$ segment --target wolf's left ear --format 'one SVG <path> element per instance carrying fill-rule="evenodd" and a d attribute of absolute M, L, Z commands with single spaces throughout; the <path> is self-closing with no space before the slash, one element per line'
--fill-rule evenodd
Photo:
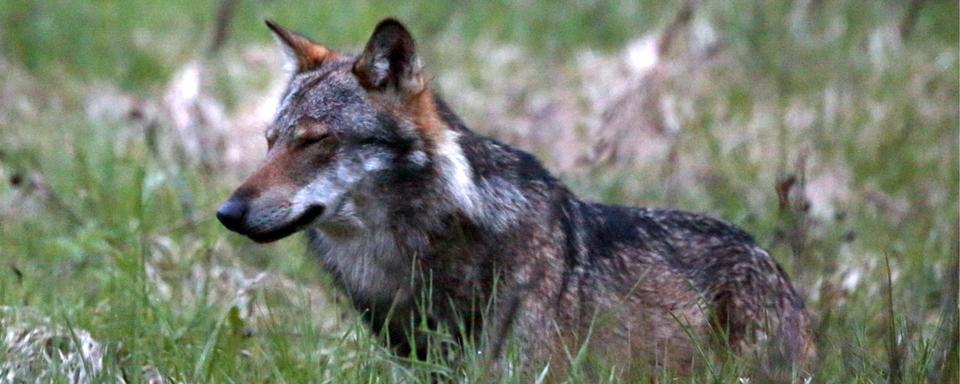
<path fill-rule="evenodd" d="M 297 33 L 288 30 L 270 20 L 265 20 L 266 25 L 271 29 L 282 47 L 287 59 L 288 69 L 297 72 L 303 72 L 318 68 L 322 62 L 332 56 L 334 53 L 322 45 L 314 42 L 308 38 Z"/>
<path fill-rule="evenodd" d="M 408 95 L 419 94 L 425 87 L 424 77 L 421 62 L 416 53 L 416 44 L 410 33 L 403 24 L 392 18 L 381 20 L 376 27 L 363 52 L 357 59 L 353 67 L 353 71 L 363 86 L 369 90 L 386 91 L 394 90 L 399 93 Z"/>

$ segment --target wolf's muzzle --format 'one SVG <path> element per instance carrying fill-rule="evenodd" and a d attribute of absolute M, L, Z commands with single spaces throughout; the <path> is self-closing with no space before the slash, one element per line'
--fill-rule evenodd
<path fill-rule="evenodd" d="M 283 210 L 279 216 L 273 217 L 278 210 L 263 212 L 254 208 L 242 198 L 232 197 L 219 208 L 216 215 L 218 219 L 227 229 L 246 236 L 259 243 L 272 242 L 288 236 L 304 228 L 323 214 L 326 206 L 318 204 L 308 207 L 298 216 L 292 219 L 287 217 L 288 210 Z"/>

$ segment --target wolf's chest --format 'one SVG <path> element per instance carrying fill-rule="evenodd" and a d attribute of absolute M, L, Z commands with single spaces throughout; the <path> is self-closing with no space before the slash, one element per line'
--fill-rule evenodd
<path fill-rule="evenodd" d="M 398 299 L 404 299 L 409 295 L 413 265 L 402 255 L 395 242 L 392 233 L 376 231 L 366 233 L 362 236 L 339 238 L 327 237 L 318 232 L 313 234 L 312 247 L 325 267 L 340 282 L 353 298 L 363 302 L 376 303 L 388 303 Z"/>

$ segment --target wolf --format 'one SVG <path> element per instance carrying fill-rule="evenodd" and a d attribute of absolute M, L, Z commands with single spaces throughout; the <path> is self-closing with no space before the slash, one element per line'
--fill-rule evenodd
<path fill-rule="evenodd" d="M 563 367 L 568 356 L 584 347 L 618 366 L 689 370 L 699 355 L 700 339 L 715 340 L 737 353 L 748 354 L 762 349 L 792 364 L 803 364 L 814 355 L 809 316 L 801 298 L 780 266 L 741 229 L 717 219 L 678 210 L 624 207 L 580 200 L 530 154 L 470 130 L 431 86 L 411 33 L 402 23 L 390 17 L 378 23 L 361 53 L 354 55 L 336 51 L 268 20 L 267 24 L 283 48 L 291 75 L 273 124 L 266 129 L 267 158 L 219 208 L 215 216 L 227 228 L 260 243 L 278 240 L 304 230 L 310 249 L 375 333 L 382 334 L 397 354 L 424 358 L 431 329 L 447 329 L 461 346 L 470 344 L 497 361 L 509 339 L 520 347 L 523 361 Z"/>

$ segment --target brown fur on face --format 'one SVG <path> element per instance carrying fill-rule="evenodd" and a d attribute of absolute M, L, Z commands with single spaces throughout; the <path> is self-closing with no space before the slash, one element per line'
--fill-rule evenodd
<path fill-rule="evenodd" d="M 289 192 L 285 195 L 291 195 L 297 190 L 308 184 L 314 176 L 315 170 L 324 167 L 331 157 L 336 143 L 336 137 L 325 133 L 324 129 L 311 122 L 305 122 L 298 127 L 294 136 L 271 144 L 264 164 L 244 181 L 238 189 L 238 193 L 242 194 L 248 198 L 253 199 L 265 192 L 272 190 L 278 190 Z M 317 140 L 324 141 L 318 145 L 314 145 Z"/>

